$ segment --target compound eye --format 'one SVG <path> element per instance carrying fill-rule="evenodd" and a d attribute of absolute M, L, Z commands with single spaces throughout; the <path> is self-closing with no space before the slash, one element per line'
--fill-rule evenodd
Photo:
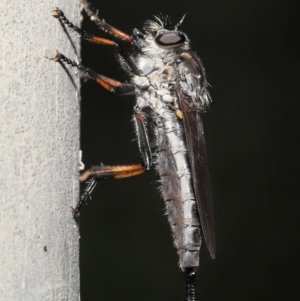
<path fill-rule="evenodd" d="M 182 33 L 178 31 L 168 31 L 166 32 L 162 32 L 158 34 L 155 38 L 155 41 L 157 45 L 163 48 L 169 48 L 176 47 L 182 44 L 186 41 L 186 36 Z"/>

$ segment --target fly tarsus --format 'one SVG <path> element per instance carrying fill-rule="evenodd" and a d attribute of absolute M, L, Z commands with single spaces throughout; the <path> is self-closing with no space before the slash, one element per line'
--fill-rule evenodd
<path fill-rule="evenodd" d="M 94 176 L 89 182 L 82 195 L 81 195 L 79 200 L 75 208 L 71 207 L 71 211 L 75 220 L 78 221 L 79 215 L 79 213 L 83 205 L 83 204 L 87 202 L 88 198 L 90 198 L 92 192 L 97 184 L 97 181 Z"/>
<path fill-rule="evenodd" d="M 87 34 L 88 35 L 85 31 L 82 30 L 67 19 L 64 14 L 63 11 L 58 8 L 54 9 L 56 10 L 51 11 L 51 15 L 55 18 L 59 20 L 62 24 L 63 23 L 76 32 L 81 36 L 85 38 L 87 38 Z"/>

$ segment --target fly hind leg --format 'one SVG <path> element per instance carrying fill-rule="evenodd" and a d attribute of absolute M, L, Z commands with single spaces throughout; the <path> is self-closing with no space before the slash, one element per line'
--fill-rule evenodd
<path fill-rule="evenodd" d="M 78 215 L 82 207 L 86 202 L 97 184 L 98 180 L 99 181 L 114 179 L 121 179 L 140 175 L 146 172 L 145 167 L 141 164 L 137 164 L 133 165 L 111 166 L 94 166 L 90 169 L 83 173 L 80 177 L 80 181 L 83 182 L 89 180 L 88 184 L 80 198 L 75 208 L 70 208 L 76 220 L 78 217 Z"/>
<path fill-rule="evenodd" d="M 113 179 L 120 179 L 127 178 L 144 174 L 148 170 L 149 170 L 152 164 L 152 157 L 147 135 L 144 124 L 144 117 L 140 112 L 136 112 L 133 118 L 134 118 L 138 141 L 139 150 L 142 161 L 141 164 L 126 165 L 118 166 L 95 166 L 83 173 L 80 177 L 80 181 L 82 182 L 90 180 L 88 184 L 80 198 L 75 208 L 71 208 L 73 214 L 75 219 L 77 219 L 81 208 L 86 202 L 90 196 L 96 185 L 98 181 L 108 180 Z"/>

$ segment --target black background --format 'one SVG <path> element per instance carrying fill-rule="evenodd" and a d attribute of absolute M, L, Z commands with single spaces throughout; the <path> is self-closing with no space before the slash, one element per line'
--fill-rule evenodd
<path fill-rule="evenodd" d="M 299 14 L 296 8 L 297 1 L 284 0 L 175 1 L 165 0 L 129 1 L 92 1 L 92 7 L 99 9 L 99 16 L 116 27 L 130 34 L 135 27 L 141 29 L 144 21 L 159 13 L 168 14 L 175 23 L 188 11 L 182 29 L 192 41 L 192 49 L 196 51 L 203 61 L 208 74 L 213 102 L 210 112 L 203 116 L 213 189 L 216 225 L 217 259 L 210 260 L 207 250 L 203 247 L 198 277 L 197 300 L 299 300 L 299 122 L 299 75 L 300 63 L 297 45 L 299 38 Z M 164 212 L 164 205 L 158 189 L 157 176 L 153 170 L 143 176 L 119 181 L 109 181 L 98 184 L 91 201 L 81 212 L 81 291 L 83 301 L 104 300 L 183 300 L 183 278 L 177 264 L 178 260 Z M 134 97 L 118 97 L 107 92 L 90 80 L 82 85 L 82 140 L 83 160 L 87 167 L 101 163 L 108 164 L 128 164 L 140 162 L 132 121 Z M 114 52 L 109 47 L 82 42 L 82 62 L 102 74 L 123 81 L 126 77 L 114 57 Z M 84 14 L 83 29 L 108 38 Z"/>

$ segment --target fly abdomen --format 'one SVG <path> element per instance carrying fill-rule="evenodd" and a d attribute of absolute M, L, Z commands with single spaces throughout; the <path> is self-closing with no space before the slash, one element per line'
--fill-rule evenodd
<path fill-rule="evenodd" d="M 173 235 L 175 248 L 178 250 L 180 267 L 184 272 L 188 268 L 192 268 L 196 269 L 199 265 L 199 255 L 202 239 L 198 210 L 192 183 L 192 178 L 189 166 L 187 153 L 182 125 L 176 116 L 173 111 L 165 110 L 163 115 L 164 117 L 159 119 L 159 124 L 157 128 L 157 138 L 158 150 L 157 159 L 158 169 L 161 179 L 163 197 L 166 205 L 166 210 Z"/>

